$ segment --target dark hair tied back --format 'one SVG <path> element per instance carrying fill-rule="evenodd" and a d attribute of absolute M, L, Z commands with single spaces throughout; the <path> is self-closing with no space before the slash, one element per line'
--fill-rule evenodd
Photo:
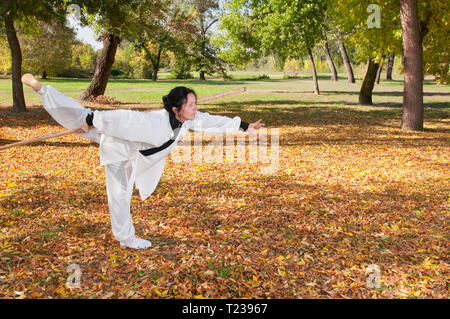
<path fill-rule="evenodd" d="M 178 111 L 180 111 L 182 107 L 182 105 L 186 102 L 188 93 L 192 93 L 196 98 L 196 94 L 193 90 L 186 87 L 174 87 L 176 88 L 172 89 L 168 95 L 163 96 L 162 100 L 163 98 L 164 107 L 169 113 L 173 113 L 172 107 L 176 107 Z"/>

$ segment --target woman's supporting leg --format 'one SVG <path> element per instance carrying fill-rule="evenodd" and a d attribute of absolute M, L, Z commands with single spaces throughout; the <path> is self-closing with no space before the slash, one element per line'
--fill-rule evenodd
<path fill-rule="evenodd" d="M 112 231 L 116 240 L 118 240 L 122 246 L 126 246 L 132 248 L 147 248 L 151 246 L 151 242 L 134 236 L 135 232 L 130 212 L 131 199 L 132 193 L 129 192 L 127 187 L 131 172 L 130 167 L 126 167 L 127 161 L 105 165 L 105 170 L 107 193 Z"/>

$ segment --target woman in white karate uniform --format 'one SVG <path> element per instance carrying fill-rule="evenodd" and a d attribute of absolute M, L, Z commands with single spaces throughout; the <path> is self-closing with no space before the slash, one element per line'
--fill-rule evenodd
<path fill-rule="evenodd" d="M 135 237 L 135 231 L 130 212 L 130 205 L 134 185 L 139 189 L 140 197 L 144 200 L 153 193 L 160 179 L 167 156 L 189 129 L 208 133 L 223 134 L 230 133 L 241 129 L 245 131 L 253 131 L 264 126 L 261 120 L 250 124 L 243 121 L 238 117 L 233 118 L 205 113 L 197 110 L 196 102 L 197 98 L 194 91 L 185 87 L 174 88 L 168 95 L 163 97 L 164 109 L 150 112 L 138 112 L 129 110 L 97 111 L 93 112 L 50 86 L 44 87 L 30 74 L 25 74 L 22 78 L 23 83 L 30 86 L 40 94 L 44 107 L 59 124 L 68 129 L 79 129 L 76 134 L 99 143 L 100 163 L 105 166 L 106 185 L 111 224 L 114 237 L 123 246 L 134 248 L 147 248 L 151 246 L 151 241 Z"/>

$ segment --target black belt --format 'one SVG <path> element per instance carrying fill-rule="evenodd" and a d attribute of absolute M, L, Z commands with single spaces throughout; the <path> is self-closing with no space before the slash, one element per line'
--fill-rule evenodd
<path fill-rule="evenodd" d="M 142 155 L 147 156 L 151 155 L 163 150 L 171 145 L 176 139 L 180 131 L 180 128 L 176 128 L 174 131 L 174 137 L 173 137 L 169 140 L 160 146 L 158 147 L 150 148 L 145 150 L 141 150 L 139 151 Z"/>
<path fill-rule="evenodd" d="M 170 140 L 166 142 L 162 145 L 161 146 L 139 151 L 142 155 L 147 156 L 148 156 L 163 150 L 171 145 L 175 140 L 176 139 L 170 139 Z"/>

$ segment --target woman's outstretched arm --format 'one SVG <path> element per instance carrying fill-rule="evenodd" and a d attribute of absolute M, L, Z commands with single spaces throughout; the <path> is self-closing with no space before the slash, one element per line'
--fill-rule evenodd
<path fill-rule="evenodd" d="M 242 121 L 240 117 L 237 116 L 232 118 L 226 116 L 218 115 L 214 115 L 204 112 L 197 111 L 196 113 L 195 120 L 191 121 L 190 129 L 207 133 L 216 134 L 224 134 L 233 132 L 241 129 L 250 133 L 254 133 L 256 129 L 264 127 L 265 123 L 261 123 L 261 119 L 258 121 L 253 123 L 249 123 Z"/>

